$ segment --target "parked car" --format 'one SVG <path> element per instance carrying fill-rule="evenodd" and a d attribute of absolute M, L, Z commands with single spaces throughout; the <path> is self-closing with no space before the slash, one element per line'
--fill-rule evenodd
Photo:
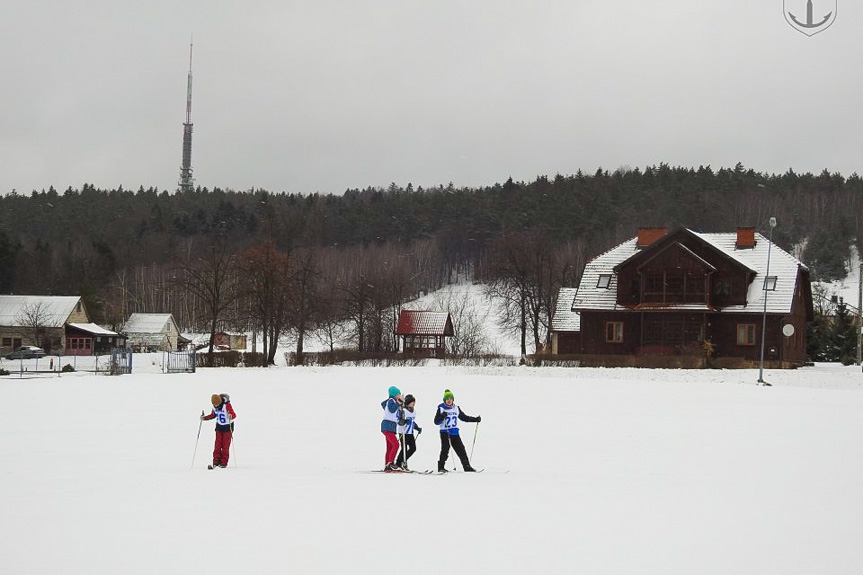
<path fill-rule="evenodd" d="M 35 346 L 21 346 L 6 356 L 6 359 L 19 359 L 40 358 L 46 355 L 43 349 Z"/>

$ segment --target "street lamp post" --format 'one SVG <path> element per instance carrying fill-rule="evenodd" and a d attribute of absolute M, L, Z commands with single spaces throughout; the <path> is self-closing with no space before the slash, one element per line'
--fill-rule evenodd
<path fill-rule="evenodd" d="M 763 316 L 761 340 L 760 361 L 759 374 L 758 383 L 764 384 L 763 373 L 767 314 L 768 281 L 770 268 L 770 260 L 772 244 L 772 234 L 777 222 L 775 217 L 771 217 L 769 220 L 770 231 L 769 232 L 768 253 L 766 270 L 763 285 L 764 294 L 763 297 Z"/>
<path fill-rule="evenodd" d="M 863 361 L 863 263 L 861 261 L 858 272 L 858 297 L 857 320 L 856 326 L 857 328 L 857 346 L 856 365 L 860 366 Z"/>

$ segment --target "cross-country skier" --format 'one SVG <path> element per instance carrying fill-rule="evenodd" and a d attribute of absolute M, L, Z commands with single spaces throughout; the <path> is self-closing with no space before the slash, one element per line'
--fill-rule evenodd
<path fill-rule="evenodd" d="M 399 448 L 399 444 L 396 434 L 399 420 L 402 418 L 402 398 L 400 390 L 394 386 L 390 386 L 388 390 L 388 399 L 380 403 L 383 409 L 383 418 L 381 424 L 381 432 L 385 435 L 386 443 L 385 466 L 384 471 L 393 472 L 401 470 L 395 464 L 395 459 Z"/>
<path fill-rule="evenodd" d="M 447 388 L 443 396 L 443 403 L 439 404 L 433 423 L 440 425 L 441 450 L 438 465 L 438 472 L 447 472 L 445 466 L 451 446 L 459 458 L 465 472 L 476 472 L 470 464 L 464 445 L 459 435 L 458 421 L 473 422 L 479 423 L 482 416 L 471 417 L 462 412 L 458 405 L 454 405 L 454 394 Z"/>
<path fill-rule="evenodd" d="M 415 423 L 416 415 L 414 411 L 415 405 L 415 399 L 413 395 L 409 394 L 404 397 L 404 404 L 403 417 L 399 422 L 397 429 L 401 441 L 403 441 L 401 450 L 396 461 L 396 466 L 400 467 L 405 470 L 408 470 L 407 461 L 416 451 L 416 445 L 414 433 L 414 428 L 418 436 L 422 431 L 421 427 Z"/>
<path fill-rule="evenodd" d="M 233 421 L 237 417 L 235 412 L 230 403 L 230 398 L 228 394 L 213 394 L 210 399 L 213 407 L 211 414 L 207 415 L 201 415 L 201 420 L 216 420 L 215 435 L 215 444 L 211 469 L 217 467 L 226 468 L 229 460 L 229 453 L 234 426 Z"/>

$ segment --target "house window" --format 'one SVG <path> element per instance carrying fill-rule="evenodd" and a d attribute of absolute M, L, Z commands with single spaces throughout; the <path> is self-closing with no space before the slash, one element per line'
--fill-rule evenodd
<path fill-rule="evenodd" d="M 67 348 L 73 350 L 90 350 L 91 348 L 92 338 L 68 338 Z"/>
<path fill-rule="evenodd" d="M 764 282 L 764 288 L 763 286 L 764 291 L 775 291 L 776 287 L 777 280 L 777 276 L 766 276 Z"/>
<path fill-rule="evenodd" d="M 755 334 L 756 324 L 737 324 L 737 345 L 754 346 L 755 344 Z"/>
<path fill-rule="evenodd" d="M 11 337 L 7 338 L 3 337 L 5 338 L 2 338 L 2 346 L 5 347 L 11 347 L 12 345 L 12 339 Z"/>
<path fill-rule="evenodd" d="M 664 289 L 664 275 L 660 272 L 649 272 L 646 277 L 646 292 L 651 293 L 662 293 Z"/>
<path fill-rule="evenodd" d="M 610 285 L 611 277 L 613 277 L 609 274 L 600 274 L 597 284 L 597 288 L 608 289 Z"/>
<path fill-rule="evenodd" d="M 671 270 L 666 273 L 666 292 L 672 297 L 669 301 L 681 301 L 684 288 L 684 273 L 678 270 Z"/>
<path fill-rule="evenodd" d="M 623 322 L 606 322 L 606 342 L 620 343 L 623 342 Z"/>
<path fill-rule="evenodd" d="M 79 301 L 76 306 L 76 310 L 77 312 L 81 312 L 81 307 L 82 309 L 81 302 Z"/>

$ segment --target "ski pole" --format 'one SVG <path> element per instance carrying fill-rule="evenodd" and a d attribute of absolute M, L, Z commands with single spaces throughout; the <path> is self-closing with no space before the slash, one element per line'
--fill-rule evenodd
<path fill-rule="evenodd" d="M 194 462 L 196 454 L 198 444 L 201 430 L 203 421 L 204 412 L 202 409 L 201 417 L 199 420 L 199 428 L 197 434 L 194 452 L 193 453 L 193 457 L 192 461 L 191 468 L 194 468 Z"/>
<path fill-rule="evenodd" d="M 229 425 L 230 434 L 231 438 L 231 447 L 233 450 L 233 456 L 235 464 L 235 468 L 239 467 L 238 466 L 237 459 L 235 441 L 234 443 L 233 428 L 233 423 L 232 421 Z"/>
<path fill-rule="evenodd" d="M 447 437 L 449 445 L 450 450 L 449 448 L 450 453 L 454 454 L 453 459 L 453 471 L 457 471 L 456 462 L 455 464 L 456 455 L 453 449 L 452 444 L 451 436 L 449 432 L 449 430 L 447 430 Z"/>
<path fill-rule="evenodd" d="M 478 430 L 479 423 L 478 421 L 475 428 L 475 432 L 474 436 L 470 455 L 469 460 L 472 464 L 472 458 L 476 441 Z"/>

